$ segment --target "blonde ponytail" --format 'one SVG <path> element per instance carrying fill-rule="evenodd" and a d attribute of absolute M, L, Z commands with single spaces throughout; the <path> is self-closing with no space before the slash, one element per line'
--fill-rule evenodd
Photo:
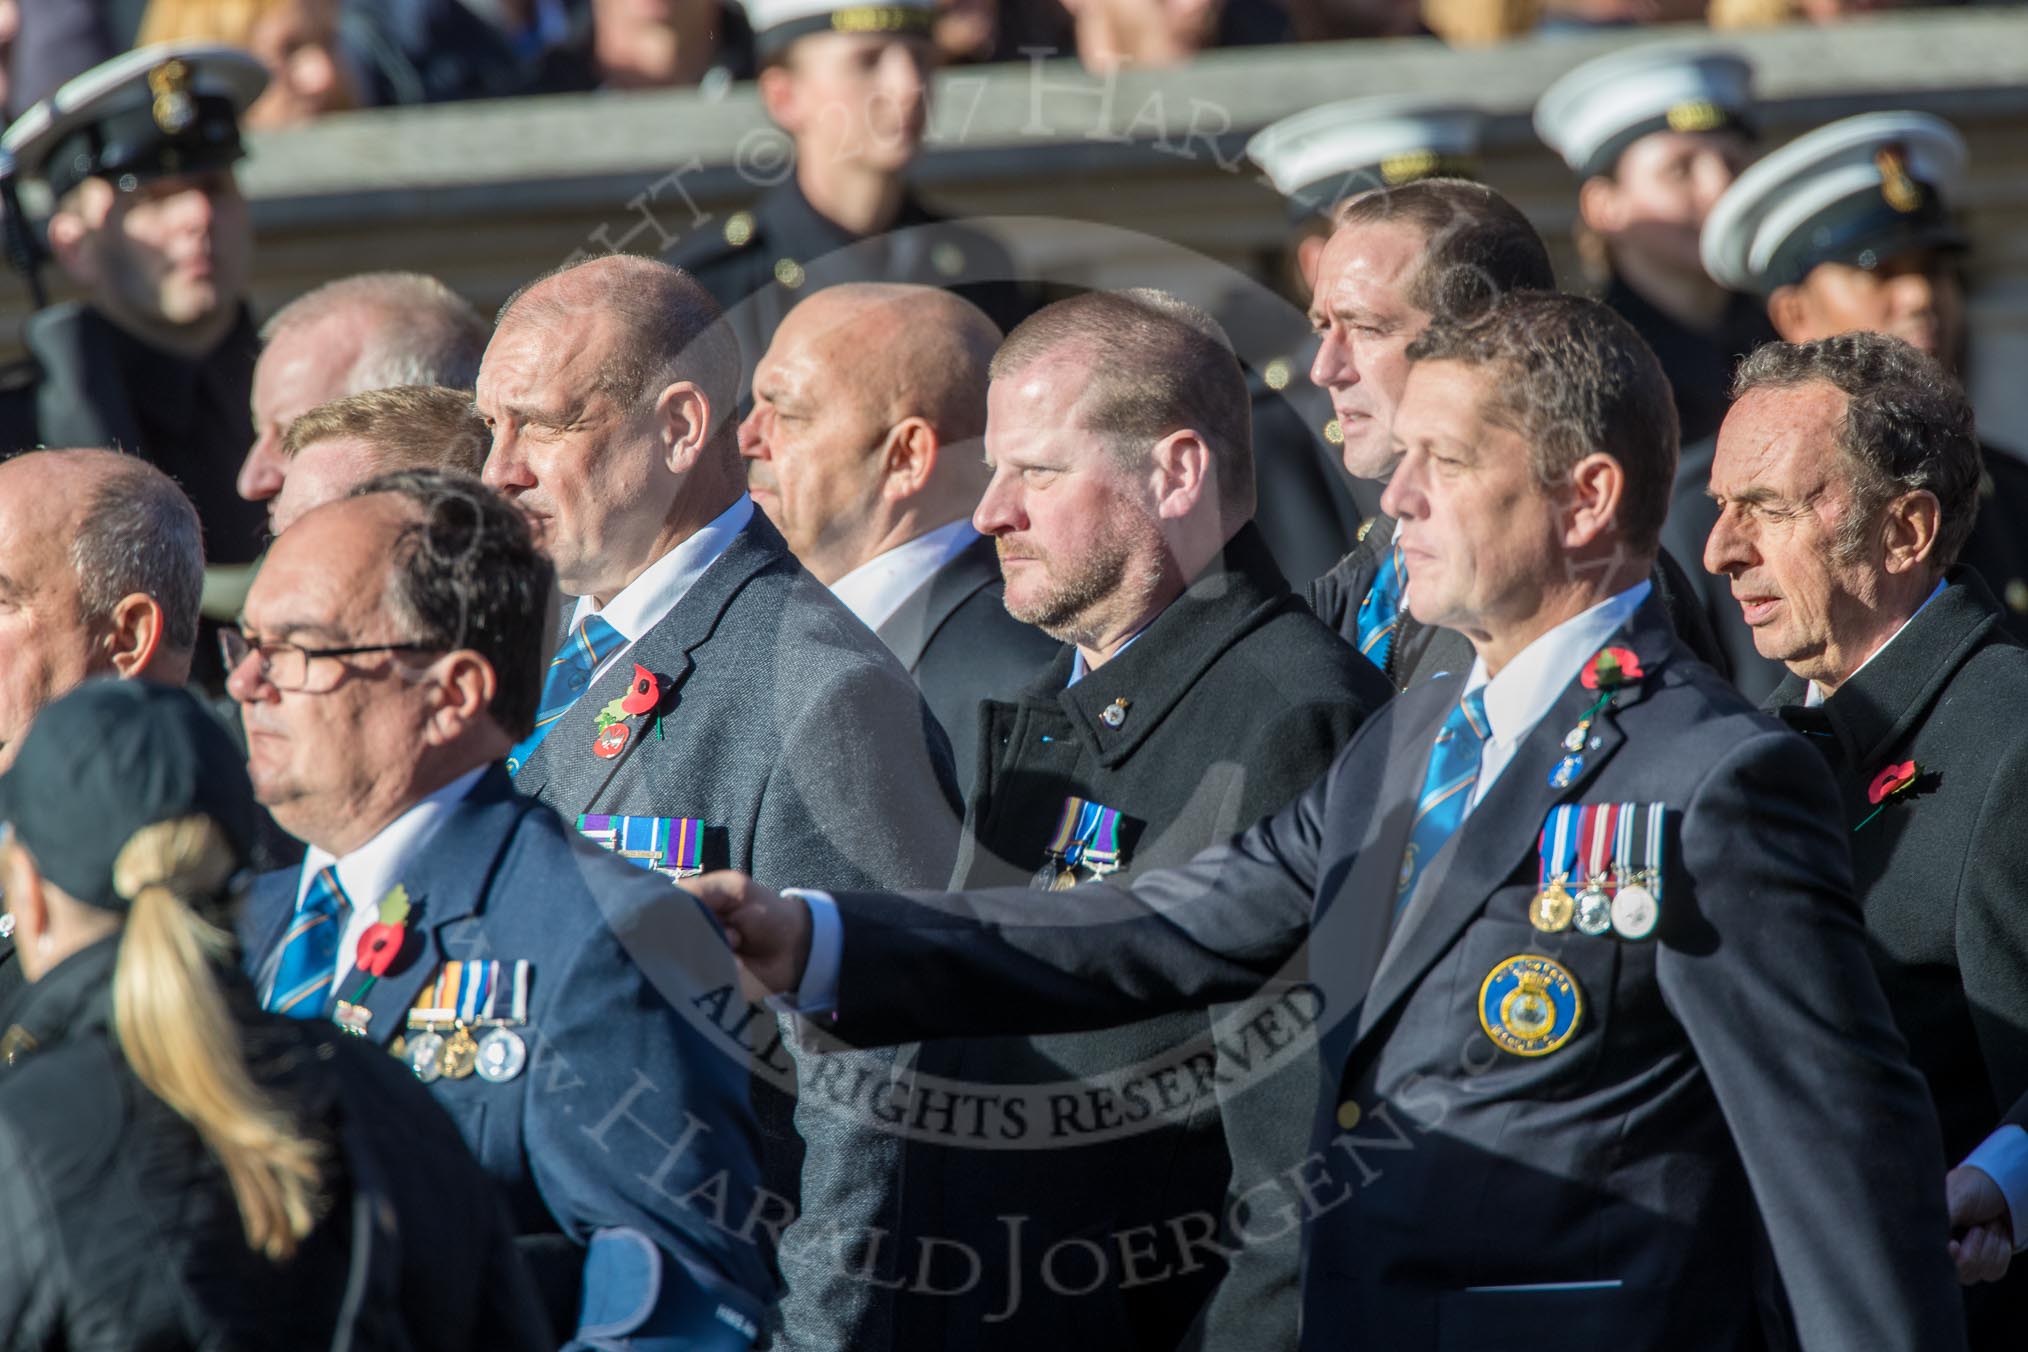
<path fill-rule="evenodd" d="M 114 868 L 114 889 L 132 904 L 120 946 L 114 982 L 114 1033 L 135 1075 L 146 1088 L 189 1122 L 221 1162 L 234 1194 L 249 1245 L 277 1262 L 290 1256 L 318 1219 L 321 1151 L 249 1077 L 239 1037 L 212 969 L 230 953 L 229 936 L 190 904 L 216 895 L 234 868 L 232 853 L 220 828 L 207 817 L 196 816 L 158 823 L 136 832 L 121 851 Z"/>

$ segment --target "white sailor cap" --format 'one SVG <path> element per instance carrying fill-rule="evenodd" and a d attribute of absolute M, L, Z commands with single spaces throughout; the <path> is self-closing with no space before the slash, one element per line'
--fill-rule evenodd
<path fill-rule="evenodd" d="M 815 32 L 837 32 L 928 36 L 935 20 L 935 0 L 880 0 L 876 3 L 842 3 L 838 0 L 744 0 L 748 21 L 754 33 L 757 53 L 764 60 L 777 55 L 797 38 Z"/>
<path fill-rule="evenodd" d="M 1618 51 L 1576 67 L 1553 83 L 1536 104 L 1533 120 L 1537 134 L 1575 172 L 1585 178 L 1612 173 L 1621 153 L 1636 140 L 1657 131 L 1752 131 L 1752 67 L 1743 57 L 1729 51 L 1664 44 Z"/>
<path fill-rule="evenodd" d="M 0 138 L 0 150 L 12 155 L 22 177 L 44 180 L 57 198 L 88 177 L 103 177 L 129 188 L 151 177 L 198 172 L 231 164 L 243 155 L 237 119 L 268 83 L 266 67 L 244 50 L 215 44 L 179 41 L 135 49 L 81 74 L 23 113 Z"/>
<path fill-rule="evenodd" d="M 1707 272 L 1724 287 L 1763 294 L 1800 281 L 1819 263 L 1842 262 L 1869 269 L 1915 248 L 1964 248 L 1965 239 L 1950 218 L 1948 202 L 1961 185 L 1966 159 L 1965 142 L 1947 122 L 1924 112 L 1896 111 L 1860 115 L 1828 125 L 1795 140 L 1747 169 L 1715 204 L 1700 234 L 1700 253 Z"/>
<path fill-rule="evenodd" d="M 1479 109 L 1450 100 L 1418 96 L 1378 96 L 1325 104 L 1285 118 L 1257 132 L 1247 143 L 1246 152 L 1288 202 L 1294 219 L 1325 211 L 1355 193 L 1431 177 L 1474 177 L 1485 116 Z"/>

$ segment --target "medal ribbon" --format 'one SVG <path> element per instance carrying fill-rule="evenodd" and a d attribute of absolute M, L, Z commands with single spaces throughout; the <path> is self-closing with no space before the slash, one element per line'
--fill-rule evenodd
<path fill-rule="evenodd" d="M 1545 891 L 1555 882 L 1569 882 L 1575 866 L 1578 842 L 1578 823 L 1581 810 L 1578 805 L 1564 804 L 1553 808 L 1547 819 L 1539 839 L 1540 881 L 1538 890 Z"/>
<path fill-rule="evenodd" d="M 1582 865 L 1581 880 L 1588 887 L 1596 880 L 1598 887 L 1609 895 L 1615 890 L 1612 872 L 1617 843 L 1617 830 L 1622 804 L 1595 804 L 1584 807 L 1581 822 Z"/>
<path fill-rule="evenodd" d="M 1068 867 L 1077 865 L 1097 833 L 1101 819 L 1108 810 L 1099 805 L 1074 796 L 1067 798 L 1059 825 L 1049 848 L 1049 854 Z"/>
<path fill-rule="evenodd" d="M 1093 837 L 1084 849 L 1084 863 L 1096 874 L 1109 873 L 1118 867 L 1120 851 L 1118 837 L 1119 810 L 1100 806 Z"/>
<path fill-rule="evenodd" d="M 1619 864 L 1623 884 L 1641 876 L 1650 892 L 1660 901 L 1662 886 L 1662 859 L 1665 804 L 1657 803 L 1622 805 L 1624 816 L 1629 819 L 1627 849 Z"/>

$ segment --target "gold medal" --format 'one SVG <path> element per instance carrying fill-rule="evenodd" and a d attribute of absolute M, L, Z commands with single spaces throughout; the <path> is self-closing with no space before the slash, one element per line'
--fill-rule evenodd
<path fill-rule="evenodd" d="M 1070 866 L 1063 866 L 1056 874 L 1048 886 L 1050 891 L 1067 891 L 1077 885 L 1078 880 L 1075 868 Z"/>
<path fill-rule="evenodd" d="M 448 1078 L 463 1079 L 473 1074 L 477 1062 L 478 1044 L 461 1020 L 450 1039 L 444 1043 L 438 1061 L 440 1073 Z"/>
<path fill-rule="evenodd" d="M 1575 915 L 1576 903 L 1561 881 L 1552 881 L 1547 888 L 1537 894 L 1531 903 L 1529 917 L 1535 928 L 1546 933 L 1561 932 L 1570 926 Z"/>

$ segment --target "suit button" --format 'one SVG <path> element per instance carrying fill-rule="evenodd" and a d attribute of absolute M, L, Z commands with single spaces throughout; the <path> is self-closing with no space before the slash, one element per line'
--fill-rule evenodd
<path fill-rule="evenodd" d="M 1347 1100 L 1339 1105 L 1336 1112 L 1336 1121 L 1341 1129 L 1350 1130 L 1356 1127 L 1362 1116 L 1361 1109 L 1355 1101 Z"/>

